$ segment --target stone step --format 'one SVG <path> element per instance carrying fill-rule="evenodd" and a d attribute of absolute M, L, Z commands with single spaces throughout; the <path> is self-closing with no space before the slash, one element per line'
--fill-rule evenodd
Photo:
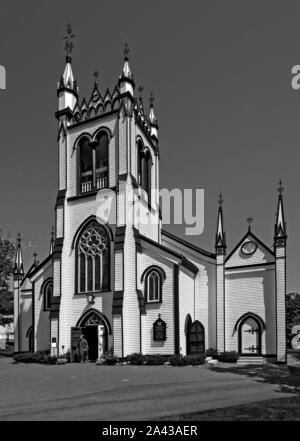
<path fill-rule="evenodd" d="M 262 356 L 240 356 L 236 363 L 239 365 L 248 365 L 246 364 L 256 365 L 263 364 L 264 362 L 264 360 Z"/>

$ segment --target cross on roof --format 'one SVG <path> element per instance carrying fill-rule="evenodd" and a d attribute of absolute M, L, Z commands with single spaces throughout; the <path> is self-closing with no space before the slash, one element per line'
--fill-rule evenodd
<path fill-rule="evenodd" d="M 62 39 L 66 40 L 65 46 L 64 48 L 67 54 L 69 54 L 71 53 L 74 46 L 72 40 L 75 36 L 76 35 L 72 34 L 72 25 L 69 23 L 66 28 L 66 31 L 67 35 Z"/>
<path fill-rule="evenodd" d="M 128 42 L 125 42 L 124 53 L 125 59 L 128 59 L 129 54 L 130 50 L 128 46 Z"/>
<path fill-rule="evenodd" d="M 151 105 L 153 106 L 155 97 L 154 96 L 153 91 L 152 93 L 151 91 L 149 100 Z"/>
<path fill-rule="evenodd" d="M 95 84 L 98 85 L 99 70 L 98 72 L 97 68 L 94 72 Z"/>
<path fill-rule="evenodd" d="M 221 207 L 224 201 L 222 195 L 222 193 L 220 193 L 218 201 L 219 206 Z"/>
<path fill-rule="evenodd" d="M 251 228 L 251 224 L 253 221 L 254 220 L 252 216 L 250 214 L 249 217 L 248 216 L 247 221 L 249 225 L 249 231 Z"/>
<path fill-rule="evenodd" d="M 280 178 L 279 185 L 279 186 L 277 190 L 281 196 L 282 192 L 283 194 L 284 187 L 282 186 L 282 182 Z"/>

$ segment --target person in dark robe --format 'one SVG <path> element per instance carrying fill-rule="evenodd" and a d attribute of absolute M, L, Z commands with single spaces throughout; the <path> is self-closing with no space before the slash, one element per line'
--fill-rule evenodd
<path fill-rule="evenodd" d="M 78 343 L 78 351 L 81 364 L 88 361 L 88 349 L 89 349 L 87 340 L 85 339 L 83 334 L 81 334 Z"/>

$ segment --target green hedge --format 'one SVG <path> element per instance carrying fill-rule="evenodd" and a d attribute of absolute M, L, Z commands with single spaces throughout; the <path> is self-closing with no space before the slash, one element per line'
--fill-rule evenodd
<path fill-rule="evenodd" d="M 49 364 L 50 360 L 49 361 L 48 351 L 38 351 L 34 353 L 30 352 L 25 353 L 15 354 L 13 358 L 14 358 L 15 362 L 30 363 L 32 363 Z"/>
<path fill-rule="evenodd" d="M 224 351 L 226 352 L 221 352 L 218 356 L 218 360 L 222 362 L 235 363 L 236 363 L 239 357 L 239 354 L 235 351 Z"/>

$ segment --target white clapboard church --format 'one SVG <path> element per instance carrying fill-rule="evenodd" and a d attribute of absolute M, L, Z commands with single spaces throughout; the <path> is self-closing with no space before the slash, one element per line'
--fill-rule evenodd
<path fill-rule="evenodd" d="M 36 260 L 26 274 L 23 267 L 21 238 L 18 239 L 14 274 L 15 352 L 50 349 L 52 354 L 62 354 L 70 350 L 74 360 L 78 337 L 82 332 L 89 342 L 89 360 L 95 360 L 104 353 L 111 352 L 120 357 L 133 353 L 152 354 L 200 354 L 210 347 L 221 351 L 237 351 L 243 356 L 282 363 L 286 362 L 285 302 L 286 292 L 286 229 L 283 206 L 282 189 L 280 185 L 274 237 L 274 245 L 272 250 L 252 232 L 250 222 L 246 233 L 231 252 L 227 251 L 223 220 L 223 205 L 220 197 L 214 252 L 204 250 L 196 245 L 174 235 L 162 228 L 159 194 L 159 169 L 160 157 L 157 120 L 154 113 L 153 96 L 150 100 L 150 111 L 146 113 L 141 97 L 135 98 L 135 85 L 128 58 L 126 47 L 123 70 L 113 91 L 101 92 L 96 77 L 91 97 L 79 100 L 77 84 L 73 74 L 70 52 L 67 54 L 64 72 L 58 84 L 58 109 L 56 116 L 58 123 L 58 189 L 55 210 L 55 230 L 52 237 L 49 256 L 39 264 Z"/>

